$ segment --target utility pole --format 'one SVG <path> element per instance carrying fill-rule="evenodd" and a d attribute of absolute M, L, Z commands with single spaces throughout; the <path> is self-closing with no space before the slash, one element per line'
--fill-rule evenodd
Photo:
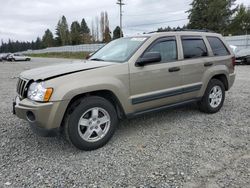
<path fill-rule="evenodd" d="M 118 0 L 116 4 L 118 4 L 120 7 L 120 37 L 122 37 L 122 14 L 123 16 L 122 11 L 122 6 L 126 4 L 122 2 L 124 1 L 122 0 Z"/>

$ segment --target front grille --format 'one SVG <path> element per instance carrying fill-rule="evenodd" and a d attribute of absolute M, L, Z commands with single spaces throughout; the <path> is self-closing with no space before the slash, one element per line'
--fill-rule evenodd
<path fill-rule="evenodd" d="M 26 97 L 27 93 L 27 87 L 28 81 L 21 78 L 18 78 L 17 87 L 17 92 L 20 98 L 22 99 Z"/>

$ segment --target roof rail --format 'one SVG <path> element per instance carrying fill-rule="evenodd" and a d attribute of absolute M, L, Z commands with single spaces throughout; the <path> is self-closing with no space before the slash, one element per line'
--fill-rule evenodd
<path fill-rule="evenodd" d="M 165 30 L 161 31 L 153 31 L 146 33 L 149 34 L 153 33 L 166 32 L 171 32 L 186 31 L 201 32 L 205 32 L 216 33 L 214 31 L 207 29 L 175 29 L 168 31 L 163 31 Z"/>
<path fill-rule="evenodd" d="M 179 30 L 179 31 L 194 31 L 194 32 L 212 32 L 212 33 L 216 33 L 213 31 L 208 29 L 181 29 L 181 30 Z M 178 30 L 177 30 L 178 31 Z"/>

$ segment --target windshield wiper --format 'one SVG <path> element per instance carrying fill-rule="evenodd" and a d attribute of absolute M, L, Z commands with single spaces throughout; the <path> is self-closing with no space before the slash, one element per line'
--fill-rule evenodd
<path fill-rule="evenodd" d="M 102 59 L 98 58 L 94 58 L 89 60 L 96 61 L 105 61 Z"/>

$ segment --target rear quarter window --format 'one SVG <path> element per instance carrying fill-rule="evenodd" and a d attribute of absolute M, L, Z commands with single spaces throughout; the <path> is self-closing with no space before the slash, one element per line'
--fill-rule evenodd
<path fill-rule="evenodd" d="M 213 52 L 214 56 L 225 56 L 230 54 L 228 50 L 222 41 L 217 37 L 207 37 L 207 39 L 210 45 Z"/>

